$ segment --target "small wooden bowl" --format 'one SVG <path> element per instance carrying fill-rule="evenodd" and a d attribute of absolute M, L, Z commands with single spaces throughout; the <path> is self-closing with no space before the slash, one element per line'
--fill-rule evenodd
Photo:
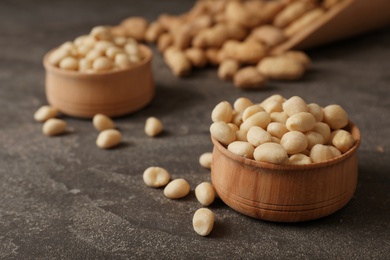
<path fill-rule="evenodd" d="M 233 154 L 216 140 L 212 138 L 214 144 L 211 173 L 212 182 L 217 193 L 226 204 L 237 211 L 248 216 L 264 220 L 279 222 L 296 222 L 317 219 L 333 213 L 345 206 L 352 197 L 356 189 L 358 168 L 356 153 L 360 143 L 360 131 L 351 121 L 346 129 L 351 132 L 356 141 L 353 147 L 346 153 L 329 161 L 307 165 L 279 165 L 252 160 Z"/>
<path fill-rule="evenodd" d="M 63 70 L 49 64 L 48 59 L 51 51 L 45 55 L 43 63 L 46 70 L 46 94 L 49 104 L 57 108 L 63 113 L 72 116 L 84 118 L 91 118 L 96 114 L 101 113 L 111 117 L 121 116 L 139 110 L 148 104 L 152 99 L 154 95 L 154 83 L 151 66 L 152 54 L 151 50 L 144 45 L 140 45 L 140 49 L 144 57 L 142 61 L 127 69 L 103 72 L 87 73 Z"/>

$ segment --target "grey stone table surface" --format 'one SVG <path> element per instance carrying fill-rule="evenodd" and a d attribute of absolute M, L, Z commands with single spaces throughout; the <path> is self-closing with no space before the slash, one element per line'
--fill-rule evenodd
<path fill-rule="evenodd" d="M 0 6 L 0 259 L 193 259 L 205 258 L 224 259 L 390 259 L 390 169 L 389 165 L 390 93 L 390 30 L 386 29 L 308 51 L 314 62 L 309 72 L 302 80 L 293 82 L 271 82 L 262 91 L 244 91 L 234 88 L 231 83 L 218 80 L 215 67 L 197 71 L 189 78 L 177 79 L 172 75 L 159 54 L 155 52 L 153 67 L 156 84 L 156 95 L 151 104 L 141 111 L 115 120 L 124 137 L 124 142 L 119 148 L 107 151 L 98 149 L 95 144 L 97 134 L 90 121 L 64 117 L 74 132 L 61 137 L 47 138 L 41 132 L 41 125 L 33 120 L 33 112 L 46 102 L 44 87 L 45 73 L 42 64 L 42 56 L 50 49 L 89 31 L 95 25 L 116 24 L 128 16 L 141 15 L 152 21 L 161 13 L 182 13 L 194 4 L 191 0 L 137 1 L 114 0 L 110 1 L 95 1 L 1 0 Z M 359 179 L 355 195 L 346 207 L 332 215 L 315 221 L 292 224 L 271 223 L 250 218 L 235 212 L 219 200 L 210 207 L 216 215 L 216 226 L 209 237 L 200 237 L 192 229 L 192 214 L 200 207 L 193 192 L 195 186 L 202 181 L 210 180 L 210 172 L 199 165 L 198 156 L 213 149 L 209 136 L 210 111 L 221 100 L 233 101 L 241 95 L 259 101 L 275 93 L 288 97 L 295 95 L 324 106 L 333 103 L 341 104 L 349 113 L 351 120 L 357 124 L 362 134 L 362 142 L 359 151 Z M 168 200 L 163 195 L 163 190 L 145 187 L 142 178 L 143 170 L 152 165 L 164 166 L 174 178 L 183 177 L 190 182 L 192 190 L 189 196 L 180 200 Z M 143 129 L 147 116 L 156 116 L 164 122 L 166 130 L 162 136 L 154 139 L 145 136 Z"/>

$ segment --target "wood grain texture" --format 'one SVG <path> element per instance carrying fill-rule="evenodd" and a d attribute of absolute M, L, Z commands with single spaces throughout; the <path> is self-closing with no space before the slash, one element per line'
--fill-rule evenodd
<path fill-rule="evenodd" d="M 91 73 L 83 73 L 72 71 L 65 71 L 50 65 L 47 60 L 51 52 L 45 55 L 44 60 L 44 64 L 46 71 L 46 95 L 49 103 L 53 106 L 57 108 L 63 113 L 72 116 L 84 118 L 91 118 L 96 114 L 100 113 L 112 117 L 122 116 L 138 110 L 147 105 L 152 99 L 154 95 L 154 82 L 151 68 L 152 52 L 148 47 L 141 45 L 140 49 L 144 56 L 144 60 L 130 68 L 122 70 L 114 71 Z"/>
<path fill-rule="evenodd" d="M 356 152 L 360 143 L 360 133 L 357 127 L 350 122 L 347 128 L 351 131 L 356 141 L 355 145 L 343 155 L 326 162 L 303 165 L 281 165 L 259 162 L 241 157 L 231 153 L 216 140 L 212 139 L 214 145 L 211 176 L 213 185 L 222 200 L 232 208 L 239 212 L 252 217 L 270 221 L 283 222 L 295 222 L 311 220 L 323 217 L 335 212 L 345 206 L 352 197 L 356 189 L 358 172 L 358 168 Z"/>

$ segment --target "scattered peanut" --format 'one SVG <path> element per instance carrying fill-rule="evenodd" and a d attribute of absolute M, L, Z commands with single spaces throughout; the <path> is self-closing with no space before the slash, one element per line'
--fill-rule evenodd
<path fill-rule="evenodd" d="M 55 108 L 51 106 L 47 105 L 40 107 L 34 114 L 34 119 L 38 122 L 44 122 L 51 118 L 55 118 L 57 115 L 59 111 Z"/>
<path fill-rule="evenodd" d="M 192 224 L 193 222 L 193 227 L 196 233 L 202 236 L 206 236 L 210 234 L 214 226 L 215 217 L 213 212 L 210 210 L 206 208 L 199 208 L 195 213 L 193 217 Z"/>
<path fill-rule="evenodd" d="M 164 186 L 168 183 L 170 179 L 170 175 L 168 171 L 163 168 L 159 167 L 149 167 L 144 171 L 143 175 L 143 179 L 146 185 L 151 187 L 155 187 L 156 188 Z"/>
<path fill-rule="evenodd" d="M 214 188 L 212 184 L 208 182 L 202 182 L 202 183 L 198 185 L 195 189 L 195 195 L 198 201 L 204 206 L 208 206 L 213 203 L 213 202 L 215 198 L 215 193 Z"/>
<path fill-rule="evenodd" d="M 168 198 L 173 199 L 177 199 L 185 197 L 190 191 L 190 186 L 188 182 L 184 179 L 181 178 L 170 181 L 164 189 L 164 195 Z"/>
<path fill-rule="evenodd" d="M 122 136 L 120 132 L 118 130 L 114 129 L 108 129 L 100 132 L 96 141 L 96 144 L 99 148 L 106 149 L 112 148 L 116 146 L 121 142 Z"/>
<path fill-rule="evenodd" d="M 209 169 L 211 169 L 212 161 L 212 153 L 210 152 L 206 152 L 208 153 L 203 153 L 199 158 L 199 162 L 202 167 Z"/>
<path fill-rule="evenodd" d="M 51 118 L 46 121 L 45 122 L 42 127 L 42 131 L 45 135 L 49 136 L 53 136 L 60 135 L 66 132 L 67 124 L 64 120 L 53 118 Z"/>
<path fill-rule="evenodd" d="M 258 63 L 257 68 L 262 75 L 271 79 L 280 80 L 295 80 L 300 79 L 303 75 L 305 71 L 305 67 L 299 62 L 291 58 L 283 56 L 279 56 L 275 57 L 268 57 L 263 59 Z"/>
<path fill-rule="evenodd" d="M 146 119 L 145 128 L 144 130 L 147 136 L 154 137 L 158 135 L 162 132 L 164 128 L 162 123 L 158 118 L 154 117 L 150 117 Z"/>
<path fill-rule="evenodd" d="M 115 128 L 115 124 L 110 118 L 105 115 L 101 114 L 96 114 L 93 118 L 93 124 L 95 128 L 99 131 L 108 130 L 106 129 L 111 129 Z"/>

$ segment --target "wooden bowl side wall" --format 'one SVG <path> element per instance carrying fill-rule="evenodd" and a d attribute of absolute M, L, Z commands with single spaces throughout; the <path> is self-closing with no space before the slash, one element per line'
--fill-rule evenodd
<path fill-rule="evenodd" d="M 359 144 L 358 140 L 352 151 L 342 159 L 315 167 L 311 166 L 294 167 L 273 165 L 273 167 L 259 167 L 238 161 L 235 156 L 229 156 L 228 151 L 214 139 L 214 144 L 211 176 L 213 185 L 221 199 L 229 206 L 239 212 L 249 216 L 265 220 L 281 222 L 294 222 L 310 220 L 320 218 L 335 212 L 345 206 L 352 197 L 356 188 L 358 171 L 356 151 Z M 360 138 L 360 133 L 354 131 Z"/>
<path fill-rule="evenodd" d="M 73 116 L 85 118 L 90 118 L 98 113 L 102 113 L 112 117 L 124 115 L 138 110 L 148 104 L 152 99 L 154 95 L 154 84 L 151 66 L 151 52 L 142 47 L 143 52 L 147 54 L 145 62 L 128 69 L 117 71 L 90 74 L 74 72 L 68 72 L 55 68 L 47 63 L 47 55 L 45 58 L 44 63 L 46 70 L 46 94 L 49 104 L 57 108 L 64 113 Z"/>

